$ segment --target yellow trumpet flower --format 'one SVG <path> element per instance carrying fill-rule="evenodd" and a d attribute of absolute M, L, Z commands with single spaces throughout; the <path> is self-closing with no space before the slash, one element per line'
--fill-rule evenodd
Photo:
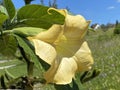
<path fill-rule="evenodd" d="M 41 32 L 35 36 L 31 37 L 28 37 L 28 39 L 31 39 L 35 47 L 35 52 L 40 58 L 52 66 L 45 72 L 44 76 L 47 82 L 47 83 L 66 84 L 70 83 L 74 77 L 76 72 L 80 72 L 90 70 L 93 63 L 93 59 L 91 53 L 91 52 L 86 41 L 85 42 L 84 37 L 88 28 L 90 21 L 86 21 L 81 15 L 72 16 L 67 14 L 66 16 L 64 25 L 53 25 L 49 30 Z"/>

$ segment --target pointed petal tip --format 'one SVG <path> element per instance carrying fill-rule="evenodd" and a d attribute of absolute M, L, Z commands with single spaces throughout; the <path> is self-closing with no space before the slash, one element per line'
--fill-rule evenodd
<path fill-rule="evenodd" d="M 35 38 L 33 37 L 27 37 L 28 40 L 31 41 Z"/>
<path fill-rule="evenodd" d="M 92 21 L 93 20 L 88 20 L 86 21 L 88 25 L 88 28 L 89 26 Z"/>
<path fill-rule="evenodd" d="M 53 14 L 49 12 L 52 10 L 57 11 L 58 12 L 64 16 L 68 15 L 67 14 L 67 10 L 63 9 L 57 9 L 50 7 L 52 8 L 50 8 L 47 10 L 48 14 Z"/>

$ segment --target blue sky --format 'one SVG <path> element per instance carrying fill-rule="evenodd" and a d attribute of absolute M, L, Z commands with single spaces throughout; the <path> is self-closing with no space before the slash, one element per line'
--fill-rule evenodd
<path fill-rule="evenodd" d="M 116 20 L 120 21 L 120 0 L 57 0 L 58 8 L 63 9 L 67 7 L 69 7 L 70 11 L 75 14 L 80 14 L 84 16 L 87 20 L 92 20 L 92 23 L 97 23 L 101 24 L 114 23 L 116 22 Z M 19 8 L 23 6 L 24 4 L 23 0 L 12 0 L 14 3 L 17 9 L 18 8 Z M 31 3 L 37 4 L 40 4 L 40 0 L 36 0 Z M 44 0 L 46 6 L 48 4 L 49 0 Z"/>

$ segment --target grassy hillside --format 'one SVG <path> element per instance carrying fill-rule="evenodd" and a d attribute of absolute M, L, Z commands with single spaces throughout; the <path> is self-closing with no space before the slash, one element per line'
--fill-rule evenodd
<path fill-rule="evenodd" d="M 100 30 L 99 30 L 95 32 L 90 32 L 89 35 L 86 36 L 86 38 L 88 42 L 90 47 L 95 61 L 94 68 L 98 68 L 101 69 L 101 74 L 97 77 L 89 82 L 85 83 L 84 86 L 90 89 L 86 89 L 88 90 L 120 90 L 120 84 L 119 86 L 120 82 L 120 35 L 113 35 L 113 29 L 111 29 L 109 30 L 105 32 L 104 32 Z"/>

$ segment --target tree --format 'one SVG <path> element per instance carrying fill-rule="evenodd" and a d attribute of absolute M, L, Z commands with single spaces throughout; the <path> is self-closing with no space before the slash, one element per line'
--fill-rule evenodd
<path fill-rule="evenodd" d="M 53 2 L 49 0 L 49 6 L 52 7 L 57 8 L 57 0 L 53 0 Z"/>
<path fill-rule="evenodd" d="M 35 0 L 24 0 L 24 1 L 26 5 L 31 3 L 31 2 Z"/>
<path fill-rule="evenodd" d="M 117 19 L 116 22 L 115 26 L 116 26 L 120 23 L 119 22 Z"/>

